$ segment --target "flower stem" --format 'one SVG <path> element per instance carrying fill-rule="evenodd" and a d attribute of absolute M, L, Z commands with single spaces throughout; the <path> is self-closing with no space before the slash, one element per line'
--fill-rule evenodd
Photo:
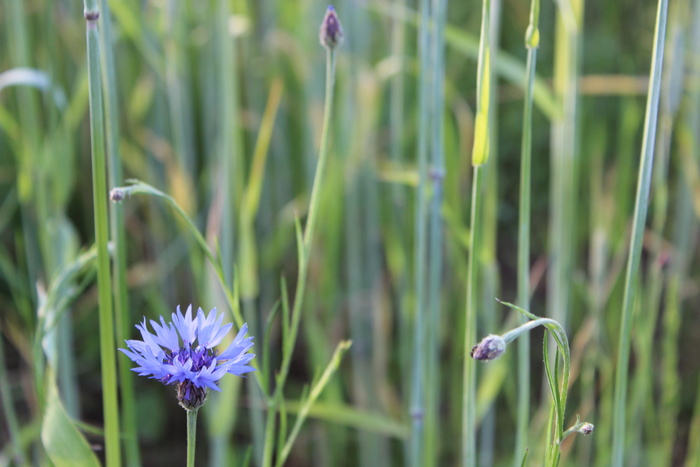
<path fill-rule="evenodd" d="M 308 265 L 319 206 L 325 167 L 328 158 L 329 138 L 333 105 L 333 94 L 335 79 L 336 52 L 334 48 L 326 47 L 327 54 L 326 83 L 324 115 L 318 160 L 310 200 L 307 221 L 303 232 L 300 236 L 299 255 L 299 269 L 298 280 L 291 315 L 291 321 L 288 334 L 285 338 L 281 368 L 277 378 L 277 383 L 274 393 L 270 399 L 272 406 L 267 409 L 277 412 L 281 403 L 283 390 L 289 370 L 294 345 L 297 337 L 300 320 L 308 269 Z M 263 463 L 264 467 L 270 466 L 272 461 L 268 445 L 274 442 L 273 435 L 274 431 L 266 428 L 266 434 Z M 272 418 L 268 417 L 268 424 Z"/>
<path fill-rule="evenodd" d="M 198 411 L 198 407 L 197 409 L 187 410 L 187 467 L 194 467 L 195 463 L 196 432 L 196 424 Z"/>
<path fill-rule="evenodd" d="M 312 241 L 315 228 L 325 165 L 328 157 L 328 142 L 330 130 L 330 123 L 333 105 L 333 93 L 335 77 L 335 69 L 336 53 L 334 49 L 327 48 L 326 88 L 324 116 L 318 160 L 310 201 L 307 222 L 304 229 L 302 244 L 300 248 L 301 252 L 297 289 L 292 308 L 290 334 L 287 341 L 290 348 L 285 350 L 281 369 L 279 377 L 277 390 L 281 392 L 288 373 L 292 354 L 292 347 L 296 341 L 301 314 L 301 308 L 303 301 Z"/>

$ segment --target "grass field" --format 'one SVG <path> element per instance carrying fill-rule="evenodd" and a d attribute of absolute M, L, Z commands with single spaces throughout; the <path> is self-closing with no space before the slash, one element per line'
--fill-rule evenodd
<path fill-rule="evenodd" d="M 163 466 L 196 465 L 307 466 L 700 466 L 700 299 L 698 249 L 700 206 L 700 0 L 553 1 L 337 0 L 333 9 L 319 0 L 0 0 L 0 466 Z M 246 322 L 254 343 L 253 374 L 223 377 L 198 414 L 180 410 L 175 388 L 135 374 L 133 362 L 117 349 L 142 336 L 134 326 L 190 306 L 218 310 L 234 328 L 223 341 L 227 345 Z"/>

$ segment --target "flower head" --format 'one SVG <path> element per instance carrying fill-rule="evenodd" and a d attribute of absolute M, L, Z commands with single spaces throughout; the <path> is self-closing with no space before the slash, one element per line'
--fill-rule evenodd
<path fill-rule="evenodd" d="M 343 30 L 334 7 L 329 5 L 321 25 L 319 37 L 321 45 L 332 50 L 340 44 L 343 38 Z"/>
<path fill-rule="evenodd" d="M 119 349 L 139 366 L 131 369 L 141 376 L 148 376 L 166 385 L 178 383 L 178 398 L 180 405 L 189 410 L 199 408 L 206 399 L 207 389 L 220 390 L 217 383 L 227 372 L 239 376 L 256 370 L 248 364 L 255 355 L 247 352 L 253 345 L 253 337 L 245 337 L 247 330 L 247 323 L 242 327 L 231 344 L 219 354 L 215 349 L 232 327 L 231 322 L 222 326 L 223 314 L 217 316 L 215 307 L 207 316 L 200 307 L 196 316 L 192 316 L 191 304 L 183 315 L 178 305 L 177 312 L 171 315 L 172 321 L 168 323 L 160 316 L 160 324 L 154 320 L 149 321 L 155 334 L 148 331 L 145 317 L 142 323 L 135 325 L 142 335 L 142 340 L 125 340 L 128 349 Z"/>

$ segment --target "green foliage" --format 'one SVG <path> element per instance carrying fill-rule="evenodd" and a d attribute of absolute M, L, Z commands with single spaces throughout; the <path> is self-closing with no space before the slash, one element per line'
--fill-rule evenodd
<path fill-rule="evenodd" d="M 41 432 L 42 444 L 51 462 L 57 467 L 96 467 L 101 464 L 92 450 L 73 422 L 68 416 L 62 404 L 53 376 L 53 372 L 49 371 L 47 381 L 46 399 Z"/>
<path fill-rule="evenodd" d="M 75 465 L 78 458 L 136 465 L 184 465 L 186 424 L 170 392 L 151 381 L 134 379 L 126 361 L 115 373 L 112 354 L 122 339 L 136 337 L 133 323 L 171 313 L 177 304 L 224 309 L 236 328 L 247 322 L 255 338 L 256 372 L 243 381 L 222 381 L 222 394 L 213 394 L 199 415 L 197 463 L 216 465 L 460 465 L 600 465 L 695 465 L 700 457 L 700 368 L 689 349 L 698 348 L 697 221 L 700 214 L 700 1 L 669 2 L 667 34 L 653 35 L 657 2 L 377 0 L 334 2 L 345 37 L 329 56 L 319 41 L 319 26 L 328 4 L 315 0 L 92 1 L 87 11 L 102 10 L 87 37 L 83 3 L 74 1 L 0 0 L 0 115 L 0 391 L 4 433 L 0 465 Z M 562 325 L 546 330 L 544 356 L 522 337 L 498 360 L 483 366 L 467 357 L 478 337 L 540 320 L 497 306 L 496 295 Z M 567 436 L 584 428 L 576 416 L 597 426 L 590 436 Z M 122 186 L 122 203 L 107 205 L 105 197 Z M 101 427 L 84 441 L 84 420 Z M 658 111 L 643 106 L 659 97 Z"/>

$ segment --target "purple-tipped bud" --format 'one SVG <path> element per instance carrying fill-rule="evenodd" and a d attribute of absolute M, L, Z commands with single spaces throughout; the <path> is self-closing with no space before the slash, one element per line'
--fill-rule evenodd
<path fill-rule="evenodd" d="M 471 357 L 477 360 L 492 360 L 498 358 L 505 352 L 506 346 L 505 340 L 500 335 L 489 335 L 484 338 L 475 346 L 471 349 Z"/>
<path fill-rule="evenodd" d="M 329 5 L 321 25 L 319 37 L 321 45 L 331 50 L 337 47 L 342 42 L 343 36 L 342 26 L 341 25 L 336 12 L 333 6 Z"/>
<path fill-rule="evenodd" d="M 594 425 L 590 423 L 586 422 L 582 424 L 583 425 L 579 428 L 578 432 L 584 435 L 588 435 L 592 433 L 594 429 Z"/>
<path fill-rule="evenodd" d="M 115 188 L 110 191 L 109 197 L 112 202 L 118 202 L 122 201 L 125 197 L 126 195 L 123 189 L 119 188 Z"/>

